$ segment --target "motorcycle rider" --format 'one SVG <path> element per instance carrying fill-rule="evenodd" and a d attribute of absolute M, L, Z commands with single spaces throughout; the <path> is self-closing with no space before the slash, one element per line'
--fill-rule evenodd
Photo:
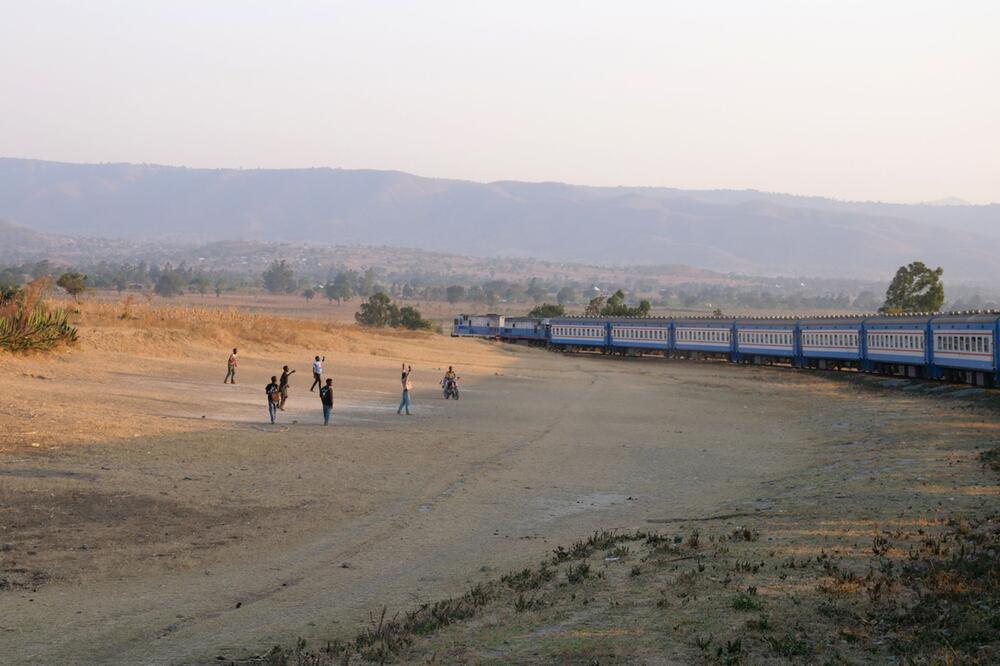
<path fill-rule="evenodd" d="M 445 391 L 446 398 L 449 390 L 454 391 L 457 395 L 457 380 L 458 378 L 452 366 L 449 366 L 448 370 L 445 374 L 441 384 Z"/>

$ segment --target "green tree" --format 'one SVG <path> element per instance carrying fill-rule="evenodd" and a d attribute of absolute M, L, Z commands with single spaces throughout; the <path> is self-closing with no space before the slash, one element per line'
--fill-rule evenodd
<path fill-rule="evenodd" d="M 375 284 L 376 274 L 374 268 L 368 268 L 362 276 L 358 290 L 359 295 L 366 298 L 376 293 Z"/>
<path fill-rule="evenodd" d="M 634 307 L 627 305 L 625 292 L 619 289 L 602 304 L 595 299 L 588 306 L 588 314 L 593 310 L 597 310 L 598 316 L 613 317 L 644 317 L 649 314 L 651 307 L 651 303 L 647 300 L 641 300 L 638 305 Z"/>
<path fill-rule="evenodd" d="M 399 325 L 408 329 L 414 330 L 425 329 L 429 329 L 433 326 L 432 322 L 423 318 L 419 310 L 411 306 L 405 306 L 399 309 Z"/>
<path fill-rule="evenodd" d="M 545 288 L 540 285 L 538 280 L 536 277 L 532 277 L 526 290 L 525 291 L 526 295 L 532 299 L 536 303 L 541 303 L 546 296 L 547 292 Z"/>
<path fill-rule="evenodd" d="M 190 281 L 189 288 L 190 290 L 201 294 L 206 294 L 208 291 L 211 283 L 207 277 L 203 275 L 199 275 Z"/>
<path fill-rule="evenodd" d="M 575 293 L 572 287 L 568 286 L 564 286 L 557 292 L 557 304 L 564 306 L 575 300 Z"/>
<path fill-rule="evenodd" d="M 315 290 L 311 288 L 307 288 L 301 293 L 307 302 L 312 300 L 316 294 Z"/>
<path fill-rule="evenodd" d="M 545 303 L 534 308 L 527 315 L 531 317 L 540 317 L 547 318 L 561 316 L 565 315 L 565 309 L 563 305 Z"/>
<path fill-rule="evenodd" d="M 342 272 L 337 274 L 332 282 L 328 282 L 324 287 L 324 292 L 329 302 L 335 300 L 339 303 L 345 300 L 349 300 L 353 294 L 350 276 L 346 273 Z"/>
<path fill-rule="evenodd" d="M 399 325 L 400 317 L 400 310 L 385 293 L 375 293 L 363 304 L 355 315 L 356 322 L 364 326 L 381 328 L 388 326 L 395 327 Z"/>
<path fill-rule="evenodd" d="M 887 290 L 884 304 L 879 311 L 885 313 L 922 312 L 934 312 L 940 309 L 944 301 L 944 288 L 941 278 L 944 268 L 931 269 L 919 261 L 899 268 Z"/>
<path fill-rule="evenodd" d="M 285 260 L 276 260 L 262 273 L 264 288 L 271 293 L 289 293 L 294 290 L 296 286 L 294 273 Z"/>
<path fill-rule="evenodd" d="M 167 298 L 184 294 L 185 283 L 184 279 L 179 273 L 172 269 L 168 269 L 161 272 L 156 281 L 154 288 L 154 292 L 158 295 Z"/>
<path fill-rule="evenodd" d="M 55 283 L 63 289 L 76 301 L 80 295 L 86 290 L 86 286 L 87 276 L 78 272 L 68 272 L 62 274 Z"/>
<path fill-rule="evenodd" d="M 466 291 L 464 287 L 459 285 L 447 286 L 446 293 L 447 301 L 452 304 L 457 303 L 465 298 Z"/>
<path fill-rule="evenodd" d="M 603 308 L 604 308 L 606 299 L 602 296 L 596 296 L 590 300 L 584 311 L 584 315 L 593 317 L 600 316 Z"/>

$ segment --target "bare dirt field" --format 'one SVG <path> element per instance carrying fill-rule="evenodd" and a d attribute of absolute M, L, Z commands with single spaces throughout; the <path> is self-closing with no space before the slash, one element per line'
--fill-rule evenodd
<path fill-rule="evenodd" d="M 372 333 L 346 325 L 216 313 L 193 318 L 178 311 L 103 305 L 83 308 L 79 348 L 43 357 L 0 357 L 5 386 L 0 403 L 0 655 L 11 664 L 180 664 L 242 659 L 301 636 L 313 643 L 352 636 L 384 607 L 407 610 L 536 563 L 557 548 L 598 530 L 662 530 L 688 544 L 693 531 L 753 529 L 773 557 L 811 560 L 822 553 L 865 554 L 881 531 L 940 525 L 956 514 L 981 515 L 995 509 L 1000 485 L 977 457 L 999 437 L 995 398 L 975 390 L 932 391 L 862 378 L 715 363 L 572 356 L 425 333 Z M 686 663 L 706 652 L 692 637 L 724 634 L 736 621 L 730 599 L 740 582 L 700 591 L 698 604 L 675 598 L 638 624 L 622 627 L 613 597 L 587 608 L 587 595 L 568 597 L 555 615 L 528 608 L 515 626 L 497 614 L 441 633 L 437 644 L 400 660 L 451 662 L 580 662 L 588 655 L 651 663 Z M 267 425 L 263 385 L 285 363 L 296 369 L 289 404 L 276 426 Z M 324 429 L 307 363 L 321 353 L 336 386 L 333 425 Z M 400 362 L 414 365 L 414 415 L 397 416 Z M 462 400 L 444 402 L 436 383 L 449 363 L 462 375 Z M 771 601 L 809 593 L 778 577 L 753 592 Z M 222 385 L 226 356 L 233 345 L 241 349 L 237 386 Z M 636 594 L 659 595 L 677 587 L 667 580 L 652 583 L 635 573 Z"/>

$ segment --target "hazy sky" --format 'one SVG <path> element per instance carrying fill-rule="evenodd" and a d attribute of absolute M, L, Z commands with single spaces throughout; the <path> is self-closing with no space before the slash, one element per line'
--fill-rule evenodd
<path fill-rule="evenodd" d="M 148 0 L 0 1 L 0 155 L 84 162 L 129 161 L 195 166 L 379 168 L 478 180 L 514 179 L 703 188 L 751 188 L 854 199 L 921 201 L 953 195 L 975 202 L 1000 201 L 1000 1 L 665 1 L 457 1 L 452 2 Z"/>

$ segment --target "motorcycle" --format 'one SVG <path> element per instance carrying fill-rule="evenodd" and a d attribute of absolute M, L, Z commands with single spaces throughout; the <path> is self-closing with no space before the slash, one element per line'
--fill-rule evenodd
<path fill-rule="evenodd" d="M 459 398 L 459 392 L 457 384 L 457 378 L 451 378 L 442 380 L 443 396 L 446 399 L 453 398 L 457 401 Z"/>

